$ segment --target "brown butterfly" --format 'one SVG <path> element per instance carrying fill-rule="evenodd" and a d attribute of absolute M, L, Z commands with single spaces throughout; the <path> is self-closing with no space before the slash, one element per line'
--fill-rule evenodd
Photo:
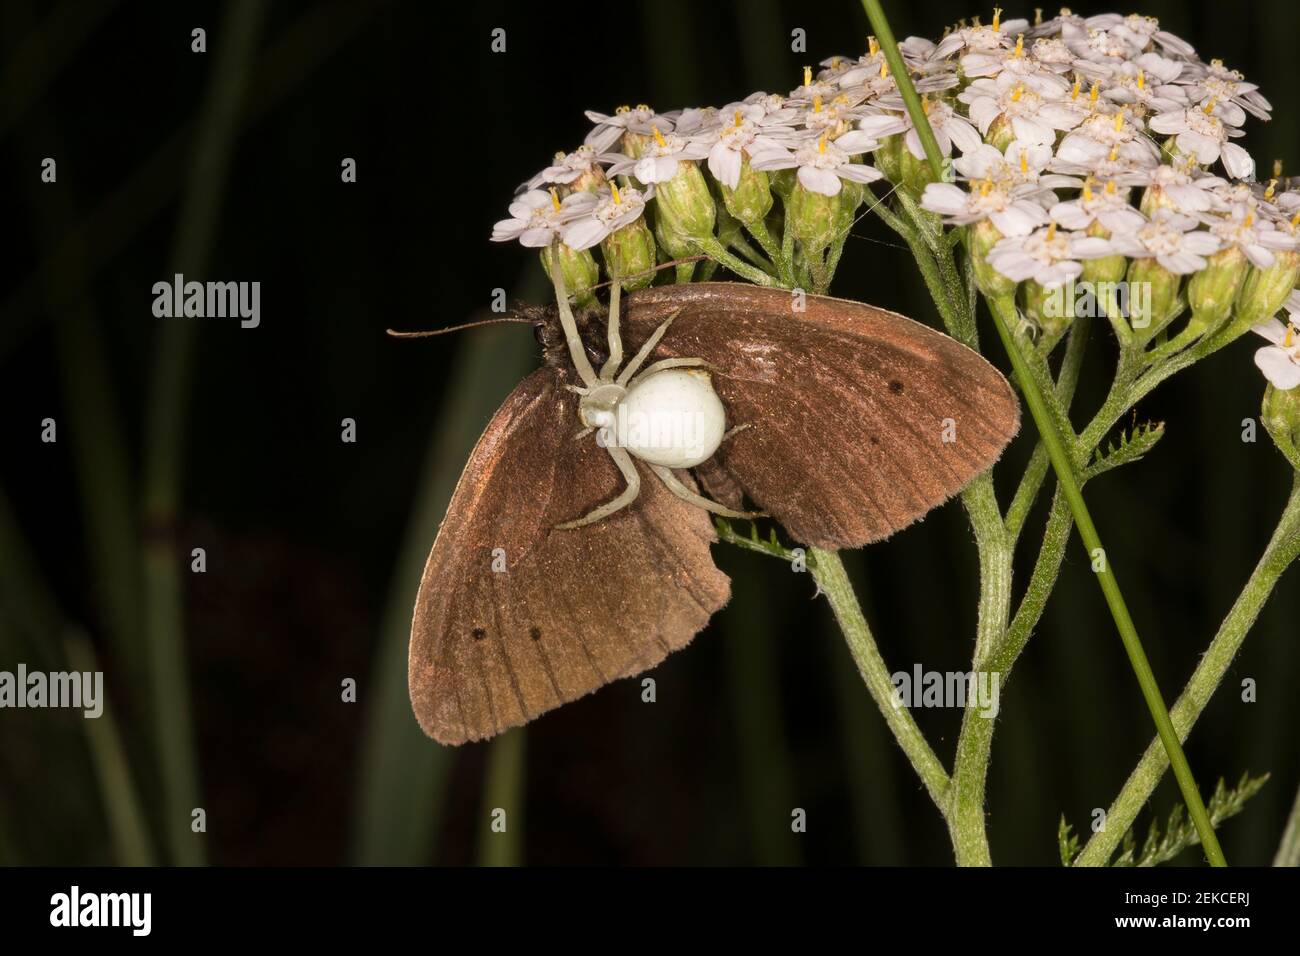
<path fill-rule="evenodd" d="M 709 512 L 739 516 L 745 497 L 776 519 L 800 542 L 826 549 L 856 547 L 887 537 L 952 496 L 993 464 L 1018 428 L 1019 406 L 1006 379 L 977 353 L 925 325 L 865 304 L 814 295 L 800 300 L 787 291 L 732 283 L 698 283 L 645 289 L 621 300 L 615 286 L 608 314 L 594 309 L 573 316 L 566 305 L 533 313 L 546 364 L 519 383 L 487 426 L 463 471 L 425 568 L 415 608 L 409 652 L 409 687 L 415 714 L 426 733 L 445 744 L 489 738 L 620 678 L 639 674 L 686 644 L 729 599 L 729 579 L 713 564 L 709 546 L 717 539 Z M 656 443 L 624 426 L 631 408 L 645 421 L 693 422 L 698 427 Z"/>

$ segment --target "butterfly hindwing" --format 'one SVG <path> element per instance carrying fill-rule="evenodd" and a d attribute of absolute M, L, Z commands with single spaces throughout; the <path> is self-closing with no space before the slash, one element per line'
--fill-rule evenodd
<path fill-rule="evenodd" d="M 725 441 L 711 464 L 728 472 L 758 506 L 773 514 L 797 540 L 825 548 L 856 547 L 891 535 L 952 496 L 994 463 L 1019 426 L 1019 405 L 1006 379 L 981 356 L 940 332 L 897 314 L 855 302 L 808 295 L 797 312 L 791 292 L 733 283 L 702 283 L 646 289 L 626 298 L 623 314 L 624 337 L 634 349 L 671 313 L 678 314 L 654 355 L 702 357 L 712 370 L 714 386 L 727 409 L 729 426 L 750 425 Z M 709 470 L 700 472 L 710 490 Z"/>
<path fill-rule="evenodd" d="M 674 496 L 644 467 L 638 500 L 616 514 L 580 529 L 556 530 L 554 525 L 580 516 L 620 493 L 626 482 L 592 434 L 578 439 L 577 397 L 562 388 L 561 372 L 548 366 L 533 373 L 516 387 L 490 422 L 465 467 L 424 570 L 413 621 L 409 657 L 409 686 L 415 712 L 425 732 L 441 742 L 454 744 L 493 736 L 614 680 L 647 669 L 687 643 L 729 599 L 729 581 L 712 563 L 709 546 L 716 539 L 709 515 Z"/>

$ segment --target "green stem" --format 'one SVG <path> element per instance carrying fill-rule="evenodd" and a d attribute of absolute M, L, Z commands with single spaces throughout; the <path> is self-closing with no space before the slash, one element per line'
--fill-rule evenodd
<path fill-rule="evenodd" d="M 745 279 L 758 285 L 767 286 L 780 286 L 778 280 L 766 272 L 745 262 L 732 254 L 713 236 L 706 237 L 692 237 L 690 241 L 711 259 Z"/>
<path fill-rule="evenodd" d="M 908 114 L 912 118 L 928 161 L 937 180 L 942 181 L 943 175 L 942 155 L 932 129 L 925 117 L 925 113 L 919 97 L 912 83 L 888 21 L 879 0 L 863 0 L 863 6 L 898 87 Z"/>
<path fill-rule="evenodd" d="M 863 615 L 842 562 L 837 553 L 813 548 L 810 553 L 809 569 L 822 592 L 826 596 L 867 689 L 899 744 L 937 806 L 946 814 L 946 794 L 950 784 L 947 774 L 906 707 L 897 705 L 898 699 L 888 668 L 881 655 Z"/>
<path fill-rule="evenodd" d="M 499 736 L 490 745 L 482 817 L 485 829 L 479 847 L 479 863 L 484 866 L 519 866 L 523 861 L 523 846 L 525 790 L 525 760 L 526 728 L 519 727 Z"/>
<path fill-rule="evenodd" d="M 1225 866 L 1226 862 L 1174 727 L 1098 533 L 1082 496 L 1075 474 L 1075 462 L 1062 437 L 1027 364 L 1014 340 L 1010 327 L 1014 319 L 1014 303 L 1006 300 L 989 300 L 996 327 L 1022 388 L 1026 403 L 1037 425 L 1057 476 L 1058 485 L 1069 505 L 1084 545 L 1098 570 L 1097 577 L 1162 743 L 1168 755 L 1181 791 L 1210 863 L 1215 866 Z"/>
<path fill-rule="evenodd" d="M 1282 573 L 1300 554 L 1300 476 L 1296 477 L 1287 506 L 1261 559 L 1218 631 L 1172 710 L 1172 728 L 1180 740 L 1185 738 L 1222 680 Z M 1105 830 L 1094 834 L 1076 860 L 1076 866 L 1104 866 L 1149 798 L 1169 765 L 1162 739 L 1152 741 L 1107 813 Z"/>
<path fill-rule="evenodd" d="M 980 593 L 976 642 L 971 671 L 976 677 L 987 668 L 993 652 L 1001 643 L 1007 626 L 1011 597 L 1013 551 L 995 496 L 991 471 L 974 480 L 962 495 L 975 534 L 980 564 Z M 957 863 L 963 866 L 992 864 L 985 817 L 985 790 L 996 714 L 986 713 L 984 705 L 972 694 L 968 694 L 957 746 L 949 803 L 948 822 Z"/>

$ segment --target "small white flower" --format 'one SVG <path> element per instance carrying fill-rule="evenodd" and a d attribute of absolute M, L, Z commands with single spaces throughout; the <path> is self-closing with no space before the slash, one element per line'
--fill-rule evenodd
<path fill-rule="evenodd" d="M 1131 185 L 1145 187 L 1144 208 L 1154 206 L 1167 206 L 1186 214 L 1196 214 L 1223 207 L 1225 203 L 1215 192 L 1228 185 L 1222 178 L 1211 175 L 1195 175 L 1193 166 L 1185 162 L 1168 165 L 1160 165 L 1132 178 Z"/>
<path fill-rule="evenodd" d="M 762 107 L 739 105 L 733 111 L 733 122 L 721 128 L 717 141 L 708 152 L 708 167 L 712 175 L 720 182 L 733 189 L 738 186 L 744 158 L 747 154 L 751 160 L 766 153 L 783 150 L 781 143 L 771 135 L 781 128 L 771 127 L 766 130 L 758 125 L 764 118 Z"/>
<path fill-rule="evenodd" d="M 957 98 L 969 107 L 969 118 L 985 136 L 994 121 L 1005 116 L 1010 123 L 1015 139 L 1049 146 L 1055 142 L 1057 131 L 1072 129 L 1085 119 L 1086 112 L 1066 99 L 1068 87 L 1053 74 L 1021 77 L 1011 73 L 1003 73 L 993 79 L 976 79 Z"/>
<path fill-rule="evenodd" d="M 977 148 L 983 143 L 981 137 L 969 121 L 944 102 L 927 98 L 922 103 L 943 157 L 950 157 L 954 143 L 964 154 Z M 877 101 L 876 105 L 887 112 L 866 117 L 859 122 L 858 128 L 878 139 L 899 133 L 905 133 L 904 142 L 911 155 L 919 160 L 925 158 L 924 147 L 900 98 L 886 97 Z"/>
<path fill-rule="evenodd" d="M 650 138 L 646 143 L 640 158 L 626 158 L 612 165 L 609 172 L 614 175 L 630 173 L 645 185 L 667 182 L 676 176 L 681 161 L 699 160 L 707 156 L 711 146 L 703 140 L 681 136 L 671 132 L 666 135 L 652 124 Z"/>
<path fill-rule="evenodd" d="M 573 193 L 560 201 L 554 189 L 549 191 L 530 190 L 519 195 L 509 206 L 510 217 L 494 224 L 491 241 L 503 241 L 518 240 L 524 247 L 539 248 L 548 247 L 569 221 L 588 213 L 597 201 L 597 197 L 587 192 Z"/>
<path fill-rule="evenodd" d="M 654 195 L 653 186 L 643 192 L 631 186 L 620 190 L 612 181 L 603 191 L 594 195 L 595 202 L 577 218 L 566 223 L 561 230 L 562 239 L 571 249 L 580 250 L 596 245 L 612 233 L 631 224 L 643 215 L 647 203 Z"/>
<path fill-rule="evenodd" d="M 1058 37 L 1051 37 L 1043 36 L 1034 40 L 1031 49 L 1032 58 L 1046 69 L 1059 74 L 1068 73 L 1072 69 L 1074 58 L 1062 39 Z"/>
<path fill-rule="evenodd" d="M 1064 137 L 1056 153 L 1062 161 L 1087 166 L 1098 162 L 1104 157 L 1113 156 L 1124 159 L 1133 166 L 1144 167 L 1159 163 L 1159 148 L 1143 133 L 1142 122 L 1128 110 L 1121 108 L 1112 113 L 1094 111 L 1079 126 Z"/>
<path fill-rule="evenodd" d="M 953 162 L 954 170 L 960 178 L 971 181 L 991 181 L 997 186 L 1013 192 L 1019 187 L 1032 187 L 1036 190 L 1079 187 L 1080 182 L 1073 177 L 1043 173 L 1053 159 L 1051 147 L 1013 140 L 1002 153 L 989 144 L 982 143 Z"/>
<path fill-rule="evenodd" d="M 1003 22 L 1000 18 L 1000 10 L 995 9 L 995 13 L 992 23 L 987 26 L 977 24 L 973 26 L 954 30 L 941 39 L 937 45 L 934 55 L 941 58 L 947 58 L 963 50 L 978 51 L 989 51 L 1012 46 L 1015 37 L 1027 31 L 1030 25 L 1026 19 L 1014 19 Z"/>
<path fill-rule="evenodd" d="M 618 154 L 601 154 L 592 145 L 584 145 L 567 154 L 557 153 L 553 163 L 518 188 L 517 192 L 536 189 L 545 185 L 568 185 L 583 176 L 592 174 L 602 169 L 602 163 L 608 163 L 623 158 Z"/>
<path fill-rule="evenodd" d="M 585 115 L 595 126 L 587 135 L 584 142 L 602 153 L 608 152 L 618 143 L 626 130 L 642 135 L 650 135 L 652 127 L 663 130 L 673 130 L 672 118 L 657 114 L 652 108 L 640 104 L 636 108 L 619 107 L 613 115 L 602 114 L 594 111 L 587 111 Z"/>
<path fill-rule="evenodd" d="M 1174 136 L 1178 150 L 1196 157 L 1197 162 L 1207 166 L 1222 158 L 1224 167 L 1231 176 L 1240 179 L 1254 178 L 1255 163 L 1245 149 L 1227 140 L 1244 134 L 1238 129 L 1224 122 L 1224 105 L 1209 101 L 1204 105 L 1155 115 L 1150 122 L 1151 128 L 1160 134 Z"/>
<path fill-rule="evenodd" d="M 806 190 L 828 196 L 838 195 L 842 187 L 841 179 L 865 184 L 881 179 L 884 175 L 872 166 L 852 163 L 852 156 L 862 154 L 878 147 L 879 143 L 862 131 L 851 131 L 832 141 L 824 132 L 816 141 L 802 144 L 792 152 L 786 150 L 766 152 L 750 161 L 753 168 L 763 170 L 798 168 L 797 179 Z"/>
<path fill-rule="evenodd" d="M 1259 349 L 1255 355 L 1255 363 L 1274 387 L 1283 390 L 1290 390 L 1300 384 L 1300 331 L 1294 323 L 1297 316 L 1293 313 L 1290 321 L 1285 325 L 1275 317 L 1253 327 L 1253 331 L 1274 344 Z"/>
<path fill-rule="evenodd" d="M 961 71 L 969 78 L 995 77 L 1005 72 L 1014 74 L 1019 77 L 1033 76 L 1042 73 L 1055 73 L 1064 72 L 1031 55 L 1027 55 L 1024 46 L 1024 34 L 1019 34 L 1016 40 L 1015 46 L 1009 49 L 1001 48 L 985 51 L 969 52 L 960 58 Z"/>
<path fill-rule="evenodd" d="M 1275 261 L 1274 250 L 1296 249 L 1296 238 L 1288 231 L 1279 230 L 1273 222 L 1261 217 L 1257 217 L 1251 205 L 1243 204 L 1234 207 L 1227 216 L 1203 216 L 1201 220 L 1207 224 L 1211 233 L 1218 238 L 1223 248 L 1238 247 L 1255 267 L 1264 269 L 1273 265 Z"/>
<path fill-rule="evenodd" d="M 1185 75 L 1188 86 L 1188 94 L 1193 102 L 1204 102 L 1210 100 L 1232 103 L 1264 121 L 1270 120 L 1272 105 L 1259 93 L 1257 85 L 1245 82 L 1240 72 L 1226 68 L 1220 59 L 1207 64 L 1198 62 L 1189 66 Z"/>
<path fill-rule="evenodd" d="M 1067 229 L 1076 231 L 1086 229 L 1096 222 L 1112 233 L 1135 231 L 1146 223 L 1146 218 L 1129 204 L 1128 191 L 1119 189 L 1113 180 L 1108 181 L 1104 189 L 1093 190 L 1090 182 L 1084 182 L 1081 196 L 1071 201 L 1057 203 L 1048 211 L 1052 219 Z"/>
<path fill-rule="evenodd" d="M 1026 235 L 1047 222 L 1047 214 L 1042 205 L 1030 199 L 1017 196 L 997 187 L 987 180 L 976 184 L 970 192 L 950 183 L 929 183 L 922 194 L 922 207 L 943 217 L 947 225 L 968 225 L 988 219 L 1005 236 Z"/>
<path fill-rule="evenodd" d="M 1111 242 L 1115 252 L 1133 258 L 1154 258 L 1161 267 L 1174 274 L 1188 275 L 1206 267 L 1205 257 L 1219 250 L 1221 244 L 1218 238 L 1205 231 L 1196 230 L 1197 221 L 1191 217 L 1179 214 L 1169 209 L 1158 209 L 1147 223 L 1134 232 L 1112 236 Z"/>
<path fill-rule="evenodd" d="M 1059 231 L 1054 223 L 1025 236 L 1009 236 L 998 241 L 989 253 L 988 262 L 998 272 L 1016 282 L 1031 280 L 1046 288 L 1058 287 L 1079 276 L 1084 271 L 1080 260 L 1092 259 L 1114 254 L 1110 242 L 1105 239 L 1088 236 L 1082 233 Z"/>
<path fill-rule="evenodd" d="M 1172 82 L 1182 70 L 1184 64 L 1163 58 L 1154 53 L 1147 53 L 1133 61 L 1120 64 L 1103 95 L 1110 101 L 1128 106 L 1137 106 L 1151 113 L 1163 113 L 1185 108 L 1190 104 L 1185 88 Z"/>

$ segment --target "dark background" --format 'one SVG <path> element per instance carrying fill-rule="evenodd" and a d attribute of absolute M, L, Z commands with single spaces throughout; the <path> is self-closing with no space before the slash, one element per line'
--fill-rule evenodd
<path fill-rule="evenodd" d="M 536 302 L 545 290 L 534 253 L 486 241 L 518 184 L 587 132 L 582 111 L 644 101 L 664 110 L 793 88 L 805 63 L 864 49 L 867 21 L 858 3 L 658 1 L 615 5 L 278 2 L 241 21 L 238 5 L 35 1 L 0 3 L 0 225 L 6 236 L 0 291 L 0 667 L 66 668 L 66 643 L 87 636 L 106 672 L 121 760 L 74 712 L 0 711 L 0 863 L 60 864 L 121 862 L 105 793 L 136 792 L 149 858 L 167 862 L 165 781 L 178 771 L 157 749 L 186 694 L 165 662 L 180 650 L 191 702 L 204 856 L 213 863 L 474 862 L 493 850 L 528 863 L 951 863 L 942 820 L 885 730 L 811 581 L 763 558 L 715 547 L 736 595 L 707 631 L 657 670 L 658 703 L 641 704 L 638 682 L 624 681 L 535 722 L 512 747 L 442 750 L 419 733 L 405 696 L 405 647 L 415 584 L 453 482 L 487 416 L 537 357 L 529 329 L 508 326 L 415 343 L 388 340 L 385 327 L 429 328 L 474 318 L 498 287 Z M 1240 423 L 1257 414 L 1263 385 L 1244 340 L 1161 388 L 1138 412 L 1169 426 L 1150 458 L 1088 487 L 1089 499 L 1167 698 L 1173 700 L 1258 557 L 1290 488 L 1287 466 L 1265 437 L 1244 445 Z M 1151 722 L 1076 538 L 1056 592 L 1004 696 L 989 785 L 990 834 L 996 862 L 1054 864 L 1059 815 L 1086 830 L 1092 808 L 1107 806 L 1152 735 Z M 1296 790 L 1300 582 L 1286 575 L 1187 746 L 1201 783 L 1269 770 L 1273 780 L 1221 834 L 1231 863 L 1268 863 Z M 977 582 L 971 531 L 955 502 L 891 541 L 851 556 L 851 570 L 891 669 L 966 670 L 972 646 Z M 1274 155 L 1300 164 L 1294 3 L 1144 2 L 1141 11 L 1256 80 L 1276 107 L 1272 123 L 1250 122 L 1247 143 L 1265 171 Z M 908 255 L 876 221 L 862 220 L 833 290 L 937 322 Z M 262 282 L 262 325 L 154 319 L 151 286 L 180 267 L 190 278 Z M 527 751 L 505 851 L 486 842 L 485 780 Z M 937 36 L 969 6 L 887 3 L 896 34 Z M 1114 357 L 1109 331 L 1097 325 L 1076 409 L 1095 409 Z M 921 710 L 917 718 L 947 764 L 959 714 Z M 147 628 L 171 569 L 181 590 L 175 626 Z M 171 449 L 180 463 L 177 505 L 149 477 Z M 1041 502 L 1024 536 L 1016 579 L 1023 584 L 1044 517 Z M 1003 502 L 1030 445 L 1022 438 L 999 470 Z M 178 416 L 179 448 L 158 446 L 159 411 Z M 204 107 L 230 92 L 243 84 L 228 122 Z M 1179 798 L 1168 780 L 1152 802 L 1163 817 Z M 808 834 L 789 833 L 790 808 L 808 810 Z M 207 549 L 207 573 L 187 572 L 192 547 Z M 39 182 L 43 157 L 57 158 L 58 184 Z M 340 183 L 341 158 L 357 159 L 358 183 Z M 1240 703 L 1242 678 L 1259 681 L 1259 702 Z M 43 418 L 58 420 L 58 444 L 40 443 Z M 358 680 L 359 703 L 340 702 L 343 678 Z M 807 30 L 808 54 L 789 52 L 793 28 Z M 208 53 L 190 52 L 193 27 L 207 29 Z M 357 420 L 359 441 L 340 442 L 341 418 Z M 492 28 L 507 30 L 507 53 L 489 52 Z"/>

